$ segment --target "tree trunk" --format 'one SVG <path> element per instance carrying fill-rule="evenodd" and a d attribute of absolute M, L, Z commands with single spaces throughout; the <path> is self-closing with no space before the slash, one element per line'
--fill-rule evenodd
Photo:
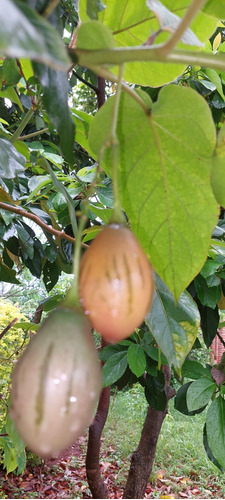
<path fill-rule="evenodd" d="M 110 400 L 110 387 L 105 387 L 107 388 L 103 388 L 100 398 L 98 408 L 94 419 L 89 429 L 89 433 L 88 446 L 86 458 L 86 469 L 87 479 L 93 498 L 103 499 L 104 498 L 108 498 L 108 490 L 102 478 L 99 464 L 100 452 L 102 430 L 103 430 L 107 417 L 109 408 Z"/>
<path fill-rule="evenodd" d="M 110 400 L 110 387 L 107 387 L 102 390 L 95 418 L 89 428 L 88 447 L 86 457 L 86 471 L 87 479 L 93 498 L 103 499 L 104 498 L 108 498 L 108 490 L 101 475 L 99 461 L 100 457 L 101 437 L 104 426 L 108 415 Z M 98 85 L 96 90 L 97 98 L 97 103 L 98 109 L 105 103 L 105 79 L 101 77 L 98 77 Z M 102 338 L 102 343 L 101 348 L 105 347 L 107 344 Z"/>
<path fill-rule="evenodd" d="M 100 459 L 101 437 L 102 433 L 108 414 L 110 402 L 110 386 L 102 389 L 96 414 L 92 423 L 89 428 L 89 432 L 87 452 L 86 457 L 86 471 L 87 479 L 93 498 L 97 498 L 100 499 L 104 498 L 108 498 L 108 490 L 105 484 L 101 475 L 99 460 Z M 107 345 L 108 345 L 102 338 L 101 349 Z"/>
<path fill-rule="evenodd" d="M 34 323 L 38 324 L 40 323 L 43 311 L 43 308 L 44 304 L 39 304 L 35 311 L 34 317 L 33 320 Z"/>
<path fill-rule="evenodd" d="M 167 409 L 163 412 L 156 410 L 149 406 L 147 412 L 145 422 L 143 427 L 139 444 L 131 459 L 131 464 L 127 481 L 123 497 L 127 499 L 132 498 L 144 498 L 144 496 L 149 478 L 151 473 L 155 455 L 157 442 L 163 421 L 167 412 Z"/>
<path fill-rule="evenodd" d="M 131 498 L 132 499 L 144 498 L 144 496 L 149 478 L 152 470 L 156 449 L 158 439 L 164 419 L 168 411 L 168 403 L 164 411 L 156 410 L 149 406 L 138 446 L 131 459 L 131 464 L 126 485 L 125 488 L 123 498 L 127 499 Z M 162 367 L 165 378 L 165 392 L 168 400 L 175 395 L 175 391 L 170 386 L 170 370 L 168 366 Z"/>
<path fill-rule="evenodd" d="M 105 79 L 101 77 L 98 77 L 98 85 L 96 93 L 97 93 L 97 104 L 98 110 L 104 104 L 105 100 Z"/>

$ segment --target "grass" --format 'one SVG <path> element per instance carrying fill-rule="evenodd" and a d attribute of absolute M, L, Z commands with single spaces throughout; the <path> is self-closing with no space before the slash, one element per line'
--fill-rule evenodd
<path fill-rule="evenodd" d="M 151 475 L 148 494 L 149 498 L 179 498 L 183 497 L 190 498 L 225 498 L 225 491 L 224 476 L 211 462 L 206 455 L 202 440 L 202 432 L 205 419 L 205 413 L 200 414 L 193 417 L 186 417 L 173 408 L 173 401 L 171 401 L 168 414 L 165 418 L 158 442 L 154 467 Z M 119 392 L 114 399 L 112 395 L 110 409 L 103 436 L 101 461 L 105 464 L 105 479 L 110 479 L 111 484 L 121 491 L 125 485 L 130 464 L 130 458 L 138 444 L 147 409 L 147 404 L 142 388 L 137 385 L 125 393 Z M 66 470 L 62 470 L 57 465 L 51 467 L 48 472 L 52 474 L 51 480 L 64 481 L 68 482 L 66 490 L 68 494 L 63 498 L 80 498 L 81 486 L 89 497 L 90 492 L 85 478 L 85 467 L 86 437 L 80 439 L 80 455 L 74 455 L 68 468 L 68 478 Z M 28 456 L 29 465 L 34 468 L 40 466 L 40 460 L 29 451 Z M 13 498 L 19 498 L 22 492 L 21 486 L 13 491 Z M 37 498 L 34 492 L 27 492 L 23 498 Z M 0 498 L 8 498 L 4 493 L 0 494 Z M 70 474 L 70 465 L 74 474 Z M 57 476 L 61 470 L 61 477 Z"/>
<path fill-rule="evenodd" d="M 169 412 L 164 421 L 158 442 L 154 467 L 150 480 L 154 483 L 161 472 L 167 481 L 171 481 L 173 493 L 177 495 L 185 486 L 190 488 L 194 484 L 206 498 L 211 498 L 209 489 L 214 493 L 214 499 L 218 489 L 220 498 L 225 498 L 224 476 L 208 458 L 203 445 L 203 437 L 202 433 L 205 420 L 205 412 L 192 417 L 186 416 L 175 410 L 171 400 L 169 408 Z M 129 467 L 131 454 L 137 448 L 146 412 L 147 404 L 141 387 L 135 386 L 130 390 L 124 393 L 118 393 L 114 401 L 112 400 L 109 414 L 104 433 L 103 451 L 112 448 L 111 458 L 121 464 L 121 472 L 117 478 L 118 483 L 125 483 Z M 177 481 L 177 477 L 182 477 L 181 485 Z"/>

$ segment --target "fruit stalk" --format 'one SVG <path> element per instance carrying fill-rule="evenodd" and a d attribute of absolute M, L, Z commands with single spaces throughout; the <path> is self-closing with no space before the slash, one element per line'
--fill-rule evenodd
<path fill-rule="evenodd" d="M 124 217 L 121 221 L 121 208 L 119 191 L 118 174 L 119 152 L 119 143 L 117 135 L 117 127 L 119 108 L 120 99 L 122 84 L 122 80 L 124 68 L 124 65 L 119 65 L 119 73 L 117 89 L 115 97 L 115 100 L 112 117 L 111 134 L 111 144 L 112 166 L 112 177 L 113 185 L 114 201 L 114 205 L 113 214 L 111 222 L 124 222 Z"/>
<path fill-rule="evenodd" d="M 70 288 L 67 293 L 64 303 L 65 306 L 74 308 L 75 307 L 80 308 L 79 293 L 79 275 L 80 255 L 81 245 L 82 233 L 87 220 L 87 216 L 83 213 L 80 218 L 78 229 L 77 233 L 73 259 L 73 265 L 72 274 L 74 275 L 72 284 Z M 88 200 L 87 203 L 88 206 Z"/>

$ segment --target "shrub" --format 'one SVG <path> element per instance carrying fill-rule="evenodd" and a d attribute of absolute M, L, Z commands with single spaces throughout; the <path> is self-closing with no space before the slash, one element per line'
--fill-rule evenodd
<path fill-rule="evenodd" d="M 28 333 L 17 327 L 15 323 L 0 339 L 0 426 L 2 426 L 5 420 L 6 404 L 8 398 L 10 386 L 10 378 L 12 370 L 16 360 L 27 343 L 29 339 Z M 0 298 L 0 333 L 16 318 L 21 321 L 26 319 L 25 315 L 21 311 L 17 305 L 13 305 L 10 301 Z"/>

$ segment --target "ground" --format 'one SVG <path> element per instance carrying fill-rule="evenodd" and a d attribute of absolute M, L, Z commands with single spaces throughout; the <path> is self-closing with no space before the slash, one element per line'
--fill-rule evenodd
<path fill-rule="evenodd" d="M 45 499 L 49 498 L 53 499 L 82 498 L 88 499 L 92 497 L 86 480 L 85 465 L 86 437 L 81 437 L 79 441 L 62 455 L 56 459 L 44 460 L 39 460 L 35 457 L 30 456 L 25 472 L 21 475 L 17 476 L 11 473 L 7 476 L 5 471 L 0 466 L 0 498 L 16 498 L 27 499 L 34 498 Z M 213 482 L 213 476 L 209 477 L 209 489 L 201 488 L 201 483 L 195 471 L 187 477 L 181 475 L 179 476 L 167 477 L 166 471 L 157 469 L 151 477 L 146 490 L 145 498 L 195 498 L 204 499 L 221 498 L 219 485 Z M 129 464 L 128 460 L 125 465 L 113 460 L 113 448 L 109 447 L 107 451 L 101 458 L 101 464 L 102 474 L 109 490 L 109 494 L 110 498 L 118 499 L 122 497 L 124 484 L 126 476 L 126 470 Z"/>

